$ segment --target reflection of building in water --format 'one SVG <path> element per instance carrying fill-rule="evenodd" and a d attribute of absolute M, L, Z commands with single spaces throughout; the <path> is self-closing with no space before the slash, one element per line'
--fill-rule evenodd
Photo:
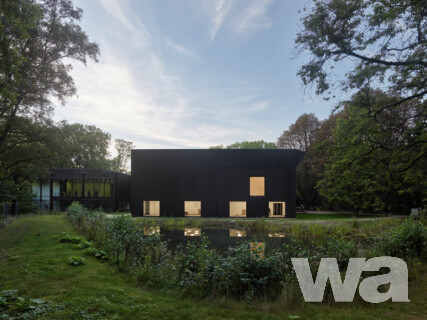
<path fill-rule="evenodd" d="M 160 227 L 158 226 L 154 226 L 156 227 L 144 227 L 143 231 L 144 235 L 156 235 L 154 234 L 160 235 Z"/>
<path fill-rule="evenodd" d="M 265 248 L 265 243 L 263 242 L 251 242 L 250 244 L 250 248 L 251 252 L 257 255 L 261 258 L 264 258 Z"/>
<path fill-rule="evenodd" d="M 247 234 L 246 230 L 230 229 L 229 230 L 229 236 L 232 237 L 246 237 Z"/>
<path fill-rule="evenodd" d="M 199 228 L 185 228 L 184 231 L 184 235 L 187 236 L 201 236 L 201 229 Z"/>
<path fill-rule="evenodd" d="M 271 237 L 278 238 L 282 238 L 286 237 L 286 236 L 285 232 L 269 232 L 268 236 Z"/>

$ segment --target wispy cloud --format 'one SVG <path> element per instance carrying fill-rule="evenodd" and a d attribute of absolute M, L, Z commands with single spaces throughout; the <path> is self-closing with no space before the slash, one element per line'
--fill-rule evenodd
<path fill-rule="evenodd" d="M 272 2 L 272 0 L 255 0 L 250 3 L 242 12 L 241 14 L 237 15 L 235 19 L 232 24 L 233 30 L 237 35 L 244 34 L 250 34 L 258 31 L 264 29 L 268 29 L 272 26 L 272 22 L 266 15 L 268 9 Z"/>
<path fill-rule="evenodd" d="M 211 32 L 211 40 L 213 40 L 223 24 L 225 19 L 229 13 L 233 5 L 234 0 L 217 0 L 215 4 L 215 9 L 213 17 L 213 24 Z"/>
<path fill-rule="evenodd" d="M 231 33 L 233 37 L 240 36 L 246 36 L 254 33 L 260 30 L 268 29 L 273 25 L 271 20 L 266 13 L 274 0 L 216 0 L 212 16 L 212 27 L 210 36 L 213 41 L 221 28 L 226 27 Z"/>
<path fill-rule="evenodd" d="M 126 10 L 127 7 L 129 6 L 128 1 L 124 0 L 97 0 L 101 5 L 132 37 L 131 42 L 135 47 L 143 47 L 148 45 L 151 39 L 151 36 L 146 27 L 142 22 L 133 15 L 131 10 Z M 127 12 L 125 14 L 124 9 Z"/>
<path fill-rule="evenodd" d="M 170 39 L 166 39 L 166 45 L 172 48 L 177 52 L 192 59 L 196 60 L 200 60 L 200 59 L 199 55 L 195 52 L 183 46 L 179 45 L 171 40 Z"/>

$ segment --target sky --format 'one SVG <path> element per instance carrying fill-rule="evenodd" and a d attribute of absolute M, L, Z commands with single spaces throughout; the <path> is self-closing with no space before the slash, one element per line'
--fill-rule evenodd
<path fill-rule="evenodd" d="M 78 91 L 77 95 L 55 110 L 54 119 L 94 125 L 111 134 L 113 140 L 118 138 L 132 141 L 137 148 L 158 149 L 181 148 L 204 148 L 222 144 L 226 145 L 239 141 L 265 140 L 273 143 L 302 113 L 314 113 L 320 120 L 328 117 L 336 103 L 332 100 L 326 102 L 315 95 L 314 90 L 305 90 L 297 73 L 298 69 L 310 59 L 306 54 L 295 57 L 294 40 L 301 25 L 299 12 L 306 1 L 281 0 L 74 0 L 74 4 L 83 9 L 84 13 L 80 24 L 91 40 L 99 44 L 101 53 L 98 63 L 90 61 L 87 65 L 75 64 L 71 73 Z"/>

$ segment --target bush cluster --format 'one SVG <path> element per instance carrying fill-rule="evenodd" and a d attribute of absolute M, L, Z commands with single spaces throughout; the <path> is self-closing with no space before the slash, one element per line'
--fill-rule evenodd
<path fill-rule="evenodd" d="M 419 221 L 416 221 L 412 218 L 408 218 L 402 223 L 394 228 L 390 231 L 382 234 L 376 238 L 375 252 L 373 253 L 376 255 L 392 256 L 401 258 L 407 260 L 413 258 L 423 258 L 426 254 L 425 249 L 427 237 L 426 227 Z"/>
<path fill-rule="evenodd" d="M 291 261 L 292 257 L 308 257 L 314 275 L 322 257 L 336 257 L 340 270 L 345 272 L 349 258 L 357 256 L 357 249 L 355 244 L 339 235 L 321 244 L 313 243 L 305 243 L 294 240 L 287 243 L 277 250 L 266 250 L 249 241 L 235 247 L 230 247 L 223 255 L 213 250 L 207 238 L 202 237 L 200 242 L 189 241 L 169 250 L 166 243 L 157 234 L 145 235 L 140 224 L 135 223 L 131 217 L 120 215 L 108 219 L 98 212 L 86 211 L 74 203 L 66 215 L 88 238 L 95 246 L 85 249 L 110 257 L 110 261 L 117 264 L 120 269 L 133 275 L 139 283 L 149 286 L 177 288 L 190 297 L 222 297 L 251 300 L 256 299 L 275 299 L 286 293 L 298 298 L 301 294 Z M 383 243 L 383 249 L 395 256 L 419 255 L 419 235 L 423 227 L 413 222 L 407 222 L 401 226 L 395 228 Z M 403 243 L 406 249 L 402 249 Z"/>

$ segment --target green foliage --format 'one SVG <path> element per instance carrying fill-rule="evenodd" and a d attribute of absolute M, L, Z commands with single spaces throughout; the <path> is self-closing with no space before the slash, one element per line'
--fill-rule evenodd
<path fill-rule="evenodd" d="M 99 54 L 99 48 L 97 44 L 89 41 L 87 36 L 77 23 L 82 18 L 82 10 L 74 7 L 70 0 L 58 1 L 41 0 L 43 1 L 0 1 L 0 54 L 1 58 L 0 69 L 0 171 L 2 179 L 11 178 L 29 178 L 32 173 L 40 168 L 47 168 L 49 164 L 42 165 L 42 162 L 50 163 L 50 153 L 45 146 L 50 143 L 45 130 L 39 130 L 49 126 L 51 122 L 51 115 L 57 101 L 64 104 L 66 99 L 76 94 L 76 88 L 70 73 L 72 66 L 71 61 L 78 61 L 85 64 L 89 58 L 96 61 Z"/>
<path fill-rule="evenodd" d="M 82 237 L 78 236 L 71 236 L 67 234 L 61 237 L 60 236 L 59 242 L 64 243 L 70 243 L 79 244 L 83 241 L 84 241 Z"/>
<path fill-rule="evenodd" d="M 73 266 L 75 266 L 84 265 L 86 261 L 87 260 L 82 257 L 72 256 L 70 256 L 69 259 L 69 264 Z"/>
<path fill-rule="evenodd" d="M 416 207 L 421 206 L 427 185 L 425 178 L 427 165 L 424 157 L 426 145 L 420 143 L 425 132 L 415 136 L 415 132 L 409 133 L 413 126 L 417 126 L 422 119 L 417 117 L 420 108 L 410 104 L 402 105 L 397 108 L 383 111 L 377 118 L 368 116 L 369 111 L 366 105 L 379 106 L 385 103 L 394 103 L 397 98 L 378 91 L 368 99 L 364 92 L 360 92 L 354 95 L 345 109 L 346 117 L 338 120 L 337 127 L 335 131 L 333 145 L 328 148 L 328 161 L 321 179 L 317 185 L 320 194 L 331 202 L 354 210 L 368 212 L 372 210 L 379 212 L 402 211 L 408 212 L 410 207 Z"/>
<path fill-rule="evenodd" d="M 425 71 L 427 58 L 427 52 L 425 48 L 425 36 L 427 32 L 427 26 L 425 22 L 425 12 L 426 6 L 424 1 L 402 0 L 398 1 L 364 0 L 321 0 L 310 2 L 305 6 L 301 29 L 298 33 L 295 42 L 299 52 L 308 52 L 311 56 L 311 61 L 301 67 L 298 73 L 305 85 L 316 84 L 316 93 L 332 95 L 331 84 L 338 81 L 344 90 L 357 88 L 386 86 L 386 91 L 392 91 L 409 99 L 426 94 L 426 89 L 425 85 L 426 77 Z M 343 66 L 349 70 L 341 82 L 334 79 L 338 66 Z M 350 61 L 353 63 L 347 64 L 342 61 Z"/>
<path fill-rule="evenodd" d="M 250 141 L 236 142 L 230 145 L 224 147 L 223 145 L 213 146 L 209 147 L 209 149 L 276 149 L 276 147 L 275 143 L 271 142 L 266 142 L 262 140 L 258 140 L 260 141 Z"/>
<path fill-rule="evenodd" d="M 390 231 L 382 234 L 376 238 L 376 247 L 373 254 L 398 257 L 407 260 L 411 258 L 419 258 L 426 254 L 425 252 L 427 237 L 427 228 L 421 223 L 410 218 L 407 219 L 401 224 L 397 226 Z"/>

